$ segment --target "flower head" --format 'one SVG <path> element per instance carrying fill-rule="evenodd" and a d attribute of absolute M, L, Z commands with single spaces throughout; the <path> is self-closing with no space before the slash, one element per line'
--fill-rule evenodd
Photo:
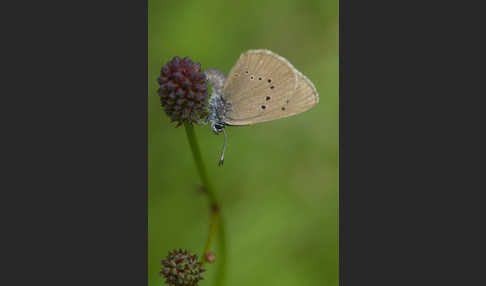
<path fill-rule="evenodd" d="M 208 263 L 212 263 L 214 262 L 216 258 L 214 254 L 215 253 L 209 252 L 207 252 L 204 257 L 205 257 L 205 259 Z"/>
<path fill-rule="evenodd" d="M 171 119 L 172 122 L 178 122 L 177 127 L 184 123 L 196 123 L 207 115 L 207 100 L 208 92 L 205 73 L 201 72 L 201 67 L 200 63 L 194 63 L 189 57 L 181 58 L 177 56 L 162 67 L 161 74 L 158 80 L 160 87 L 158 91 L 160 98 L 161 104 L 167 114 Z"/>
<path fill-rule="evenodd" d="M 198 285 L 198 281 L 203 279 L 200 274 L 205 271 L 202 267 L 200 262 L 198 262 L 197 255 L 193 255 L 190 251 L 180 249 L 178 250 L 174 250 L 168 254 L 167 258 L 161 261 L 162 267 L 160 274 L 166 277 L 166 284 L 170 285 L 179 286 L 194 286 Z"/>

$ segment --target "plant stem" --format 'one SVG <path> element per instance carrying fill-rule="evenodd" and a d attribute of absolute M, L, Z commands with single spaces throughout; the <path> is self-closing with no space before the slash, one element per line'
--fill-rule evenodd
<path fill-rule="evenodd" d="M 204 186 L 204 190 L 209 199 L 210 219 L 209 233 L 204 252 L 201 258 L 201 262 L 204 267 L 205 261 L 205 255 L 210 252 L 213 239 L 219 228 L 220 254 L 217 258 L 220 266 L 216 275 L 216 285 L 223 285 L 226 265 L 226 243 L 222 217 L 220 206 L 216 195 L 213 186 L 210 181 L 204 164 L 202 158 L 195 134 L 193 125 L 189 124 L 184 124 L 187 136 L 195 162 L 198 172 Z"/>
<path fill-rule="evenodd" d="M 219 220 L 219 216 L 218 212 L 215 212 L 211 211 L 210 217 L 211 215 L 209 230 L 209 235 L 206 244 L 203 254 L 205 255 L 206 253 L 210 252 L 211 248 L 211 245 L 214 237 L 217 232 Z M 207 261 L 203 258 L 201 262 L 202 262 L 203 267 L 205 263 Z"/>
<path fill-rule="evenodd" d="M 220 286 L 224 285 L 226 270 L 226 269 L 228 265 L 228 258 L 226 254 L 227 245 L 226 241 L 226 237 L 224 225 L 222 216 L 221 218 L 220 216 L 220 222 L 219 241 L 220 251 L 222 255 L 219 259 L 219 265 L 218 274 L 215 285 Z"/>

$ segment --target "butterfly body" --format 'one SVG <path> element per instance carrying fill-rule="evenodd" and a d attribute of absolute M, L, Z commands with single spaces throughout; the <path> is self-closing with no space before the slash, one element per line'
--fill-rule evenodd
<path fill-rule="evenodd" d="M 295 68 L 284 58 L 268 50 L 251 50 L 242 54 L 236 64 L 232 69 L 227 77 L 223 72 L 215 69 L 209 69 L 205 70 L 206 77 L 213 88 L 213 92 L 209 100 L 209 113 L 208 120 L 215 135 L 224 132 L 225 142 L 219 165 L 222 165 L 224 158 L 224 151 L 226 147 L 226 138 L 225 125 L 247 125 L 264 122 L 299 114 L 311 108 L 318 103 L 318 94 L 312 82 Z"/>
<path fill-rule="evenodd" d="M 213 93 L 210 98 L 209 101 L 209 114 L 208 119 L 210 123 L 211 121 L 211 127 L 214 133 L 218 134 L 219 133 L 224 129 L 226 124 L 225 121 L 226 120 L 225 115 L 225 104 L 221 95 L 217 93 Z"/>

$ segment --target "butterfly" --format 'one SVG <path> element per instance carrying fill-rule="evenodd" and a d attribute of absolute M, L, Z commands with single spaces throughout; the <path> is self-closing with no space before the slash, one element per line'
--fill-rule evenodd
<path fill-rule="evenodd" d="M 222 167 L 227 142 L 225 125 L 236 126 L 249 125 L 283 118 L 298 114 L 308 110 L 318 103 L 319 96 L 312 82 L 300 72 L 286 59 L 268 50 L 250 50 L 242 54 L 227 77 L 222 71 L 210 68 L 204 71 L 207 81 L 211 84 L 213 91 L 209 101 L 209 111 L 208 120 L 211 124 L 211 128 L 215 134 L 224 133 L 224 144 L 218 165 Z"/>

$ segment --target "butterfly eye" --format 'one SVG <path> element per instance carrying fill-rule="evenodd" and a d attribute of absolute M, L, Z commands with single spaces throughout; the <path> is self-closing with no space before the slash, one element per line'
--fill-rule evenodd
<path fill-rule="evenodd" d="M 212 124 L 212 129 L 215 134 L 219 134 L 220 132 L 224 131 L 224 124 L 216 123 L 213 126 Z"/>
<path fill-rule="evenodd" d="M 215 124 L 215 128 L 218 130 L 222 130 L 224 128 L 223 125 L 219 124 Z"/>

